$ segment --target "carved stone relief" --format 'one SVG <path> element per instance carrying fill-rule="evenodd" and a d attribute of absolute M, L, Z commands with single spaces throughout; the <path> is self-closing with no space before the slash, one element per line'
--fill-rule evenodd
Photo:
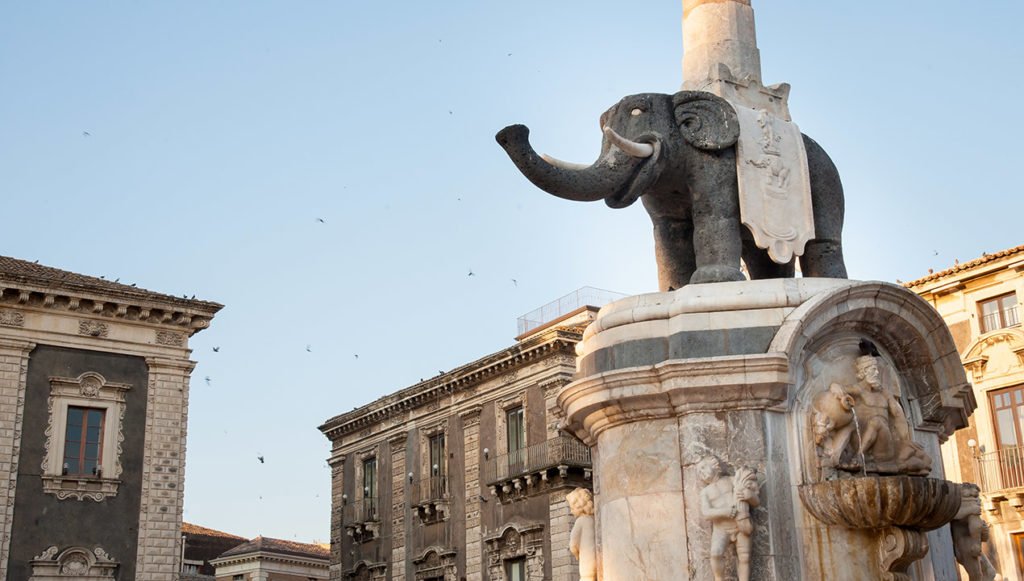
<path fill-rule="evenodd" d="M 97 321 L 87 320 L 81 320 L 79 323 L 79 334 L 94 337 L 99 337 L 104 338 L 108 336 L 109 332 L 108 324 Z"/>
<path fill-rule="evenodd" d="M 0 312 L 0 326 L 15 327 L 24 327 L 24 316 L 20 311 L 6 309 L 2 309 Z"/>
<path fill-rule="evenodd" d="M 895 370 L 870 341 L 860 340 L 856 347 L 851 340 L 829 348 L 810 364 L 812 368 L 807 389 L 810 402 L 806 423 L 808 431 L 808 448 L 813 449 L 817 465 L 811 480 L 828 480 L 851 474 L 899 474 L 926 475 L 930 472 L 932 460 L 912 438 L 911 429 L 900 393 L 900 387 Z"/>
<path fill-rule="evenodd" d="M 746 467 L 738 467 L 729 475 L 727 468 L 717 457 L 707 456 L 698 463 L 698 473 L 705 486 L 700 493 L 700 503 L 701 515 L 712 524 L 709 553 L 711 567 L 715 581 L 723 581 L 725 577 L 727 552 L 734 545 L 737 558 L 736 569 L 738 581 L 750 581 L 751 538 L 754 528 L 750 510 L 760 504 L 759 493 L 765 477 Z"/>
<path fill-rule="evenodd" d="M 960 509 L 954 519 L 950 524 L 955 558 L 964 568 L 968 574 L 969 581 L 993 581 L 999 574 L 982 550 L 982 543 L 989 541 L 989 527 L 981 518 L 980 487 L 971 483 L 961 483 L 961 504 Z"/>
<path fill-rule="evenodd" d="M 184 345 L 185 340 L 185 336 L 181 333 L 170 331 L 156 331 L 156 343 L 161 345 L 174 346 L 179 347 Z"/>
<path fill-rule="evenodd" d="M 451 549 L 444 549 L 437 547 L 429 547 L 418 557 L 413 559 L 414 569 L 414 579 L 418 581 L 431 580 L 442 577 L 445 581 L 457 581 L 456 551 Z"/>
<path fill-rule="evenodd" d="M 28 581 L 66 581 L 70 578 L 78 580 L 101 579 L 114 579 L 119 563 L 115 560 L 100 546 L 91 551 L 83 547 L 70 547 L 61 552 L 57 546 L 51 546 L 30 561 L 32 575 Z"/>
<path fill-rule="evenodd" d="M 507 581 L 506 572 L 506 561 L 521 558 L 525 558 L 526 572 L 526 580 L 531 581 L 544 581 L 543 524 L 520 525 L 516 523 L 508 523 L 499 533 L 485 537 L 485 555 L 490 581 Z"/>

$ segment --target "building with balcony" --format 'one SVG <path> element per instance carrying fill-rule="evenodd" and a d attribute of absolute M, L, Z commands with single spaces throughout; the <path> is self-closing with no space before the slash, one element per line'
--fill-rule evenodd
<path fill-rule="evenodd" d="M 560 388 L 570 382 L 575 370 L 575 347 L 599 306 L 622 296 L 593 289 L 582 289 L 519 319 L 519 334 L 514 345 L 330 419 L 319 428 L 332 443 L 331 580 L 448 581 L 462 579 L 474 581 L 577 581 L 579 569 L 567 550 L 572 518 L 564 495 L 578 486 L 591 487 L 590 448 L 559 430 L 560 415 L 555 400 Z"/>
<path fill-rule="evenodd" d="M 61 578 L 90 579 L 174 579 L 180 570 L 181 538 L 189 380 L 195 362 L 190 360 L 189 337 L 208 327 L 221 304 L 177 297 L 8 257 L 0 257 L 0 544 L 0 580 L 27 581 Z"/>
<path fill-rule="evenodd" d="M 1007 580 L 1024 581 L 1024 422 L 1024 330 L 1021 326 L 1019 304 L 1024 294 L 1024 245 L 965 262 L 905 284 L 935 307 L 948 324 L 965 367 L 973 384 L 977 406 L 968 427 L 957 432 L 942 447 L 944 465 L 950 478 L 980 484 L 984 509 L 983 516 L 990 526 L 990 558 Z"/>

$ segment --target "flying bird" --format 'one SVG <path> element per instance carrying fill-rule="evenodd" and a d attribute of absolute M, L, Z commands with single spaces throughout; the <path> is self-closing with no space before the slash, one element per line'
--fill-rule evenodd
<path fill-rule="evenodd" d="M 207 385 L 211 385 L 211 380 L 210 376 L 206 376 L 205 379 L 205 381 Z"/>
<path fill-rule="evenodd" d="M 357 359 L 359 359 L 359 355 L 358 354 L 354 354 L 354 358 Z"/>
<path fill-rule="evenodd" d="M 257 458 L 260 463 L 262 464 L 266 463 L 265 462 L 264 456 L 260 455 Z"/>
<path fill-rule="evenodd" d="M 89 137 L 92 135 L 87 131 L 83 131 L 82 134 L 83 137 Z"/>
<path fill-rule="evenodd" d="M 326 222 L 324 218 L 317 218 L 317 221 L 321 223 L 325 223 Z"/>
<path fill-rule="evenodd" d="M 311 352 L 311 345 L 307 344 L 306 346 L 306 350 L 307 352 Z"/>
<path fill-rule="evenodd" d="M 212 348 L 213 352 L 219 352 L 220 350 L 220 346 L 213 346 Z"/>
<path fill-rule="evenodd" d="M 470 269 L 467 276 L 471 276 L 469 277 L 475 276 L 475 273 Z"/>
<path fill-rule="evenodd" d="M 511 280 L 516 288 L 518 285 L 517 280 L 513 278 Z"/>

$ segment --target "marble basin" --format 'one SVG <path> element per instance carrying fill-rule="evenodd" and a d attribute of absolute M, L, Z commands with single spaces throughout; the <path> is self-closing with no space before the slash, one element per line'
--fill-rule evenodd
<path fill-rule="evenodd" d="M 949 522 L 959 510 L 961 498 L 960 486 L 956 483 L 927 477 L 898 475 L 894 476 L 873 476 L 849 478 L 803 485 L 799 486 L 799 494 L 805 508 L 818 519 L 826 524 L 861 529 L 873 529 L 895 526 L 912 528 L 926 531 L 938 528 Z"/>

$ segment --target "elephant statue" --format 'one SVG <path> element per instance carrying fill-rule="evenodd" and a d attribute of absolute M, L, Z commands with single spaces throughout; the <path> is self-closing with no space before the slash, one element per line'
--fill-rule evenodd
<path fill-rule="evenodd" d="M 728 101 L 705 91 L 683 91 L 673 94 L 644 93 L 625 97 L 599 118 L 604 135 L 599 159 L 590 165 L 572 164 L 537 154 L 529 142 L 529 128 L 515 124 L 502 129 L 495 137 L 521 172 L 539 188 L 555 196 L 574 201 L 604 201 L 611 208 L 625 208 L 641 197 L 653 224 L 660 291 L 670 291 L 688 284 L 742 280 L 746 278 L 740 268 L 741 258 L 752 279 L 794 277 L 794 261 L 777 265 L 764 249 L 758 248 L 750 231 L 741 224 L 735 148 L 741 131 L 736 111 Z M 835 165 L 819 145 L 804 134 L 803 139 L 807 157 L 814 228 L 813 237 L 806 243 L 800 262 L 803 276 L 846 278 L 841 242 L 844 206 L 842 185 Z"/>

